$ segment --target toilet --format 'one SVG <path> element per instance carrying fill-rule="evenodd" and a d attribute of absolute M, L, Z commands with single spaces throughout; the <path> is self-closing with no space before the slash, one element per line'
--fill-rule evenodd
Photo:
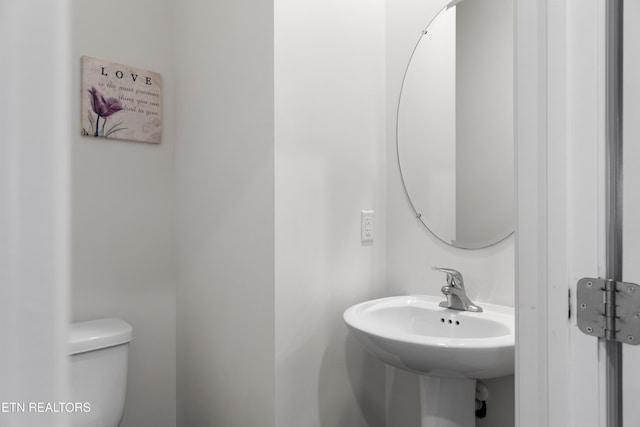
<path fill-rule="evenodd" d="M 132 327 L 122 319 L 108 318 L 75 323 L 71 324 L 69 338 L 69 351 L 71 371 L 71 397 L 79 409 L 70 414 L 72 427 L 117 427 L 121 423 L 124 413 L 126 392 L 129 342 L 132 338 Z"/>

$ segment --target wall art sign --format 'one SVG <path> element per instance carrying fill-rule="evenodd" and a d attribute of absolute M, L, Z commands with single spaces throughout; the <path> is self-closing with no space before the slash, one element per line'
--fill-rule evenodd
<path fill-rule="evenodd" d="M 151 143 L 160 143 L 162 131 L 162 85 L 161 74 L 109 61 L 83 56 L 82 61 L 82 134 L 92 137 L 136 141 Z"/>

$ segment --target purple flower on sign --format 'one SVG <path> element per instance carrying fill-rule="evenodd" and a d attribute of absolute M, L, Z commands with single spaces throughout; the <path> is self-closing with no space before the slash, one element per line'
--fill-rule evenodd
<path fill-rule="evenodd" d="M 98 137 L 98 126 L 100 118 L 101 117 L 107 118 L 117 112 L 123 110 L 123 107 L 117 98 L 111 98 L 105 99 L 103 95 L 93 86 L 88 92 L 90 93 L 92 109 L 97 115 L 95 131 L 94 136 Z"/>

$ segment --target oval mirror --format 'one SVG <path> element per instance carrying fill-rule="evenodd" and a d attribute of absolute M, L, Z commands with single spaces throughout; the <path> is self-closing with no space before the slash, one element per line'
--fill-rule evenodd
<path fill-rule="evenodd" d="M 403 79 L 397 115 L 396 141 L 399 165 L 405 189 L 416 215 L 431 232 L 444 242 L 459 248 L 473 249 L 487 247 L 502 240 L 512 233 L 514 228 L 513 53 L 513 12 L 511 0 L 455 0 L 442 10 L 431 22 L 415 47 Z"/>

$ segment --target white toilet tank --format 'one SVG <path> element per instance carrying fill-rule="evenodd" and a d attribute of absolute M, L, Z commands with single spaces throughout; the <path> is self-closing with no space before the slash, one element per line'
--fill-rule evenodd
<path fill-rule="evenodd" d="M 84 404 L 83 410 L 71 413 L 71 425 L 75 427 L 117 427 L 121 422 L 124 412 L 126 392 L 129 342 L 132 338 L 132 327 L 121 319 L 109 318 L 76 323 L 71 324 L 69 342 L 69 351 L 71 366 L 72 401 Z"/>

